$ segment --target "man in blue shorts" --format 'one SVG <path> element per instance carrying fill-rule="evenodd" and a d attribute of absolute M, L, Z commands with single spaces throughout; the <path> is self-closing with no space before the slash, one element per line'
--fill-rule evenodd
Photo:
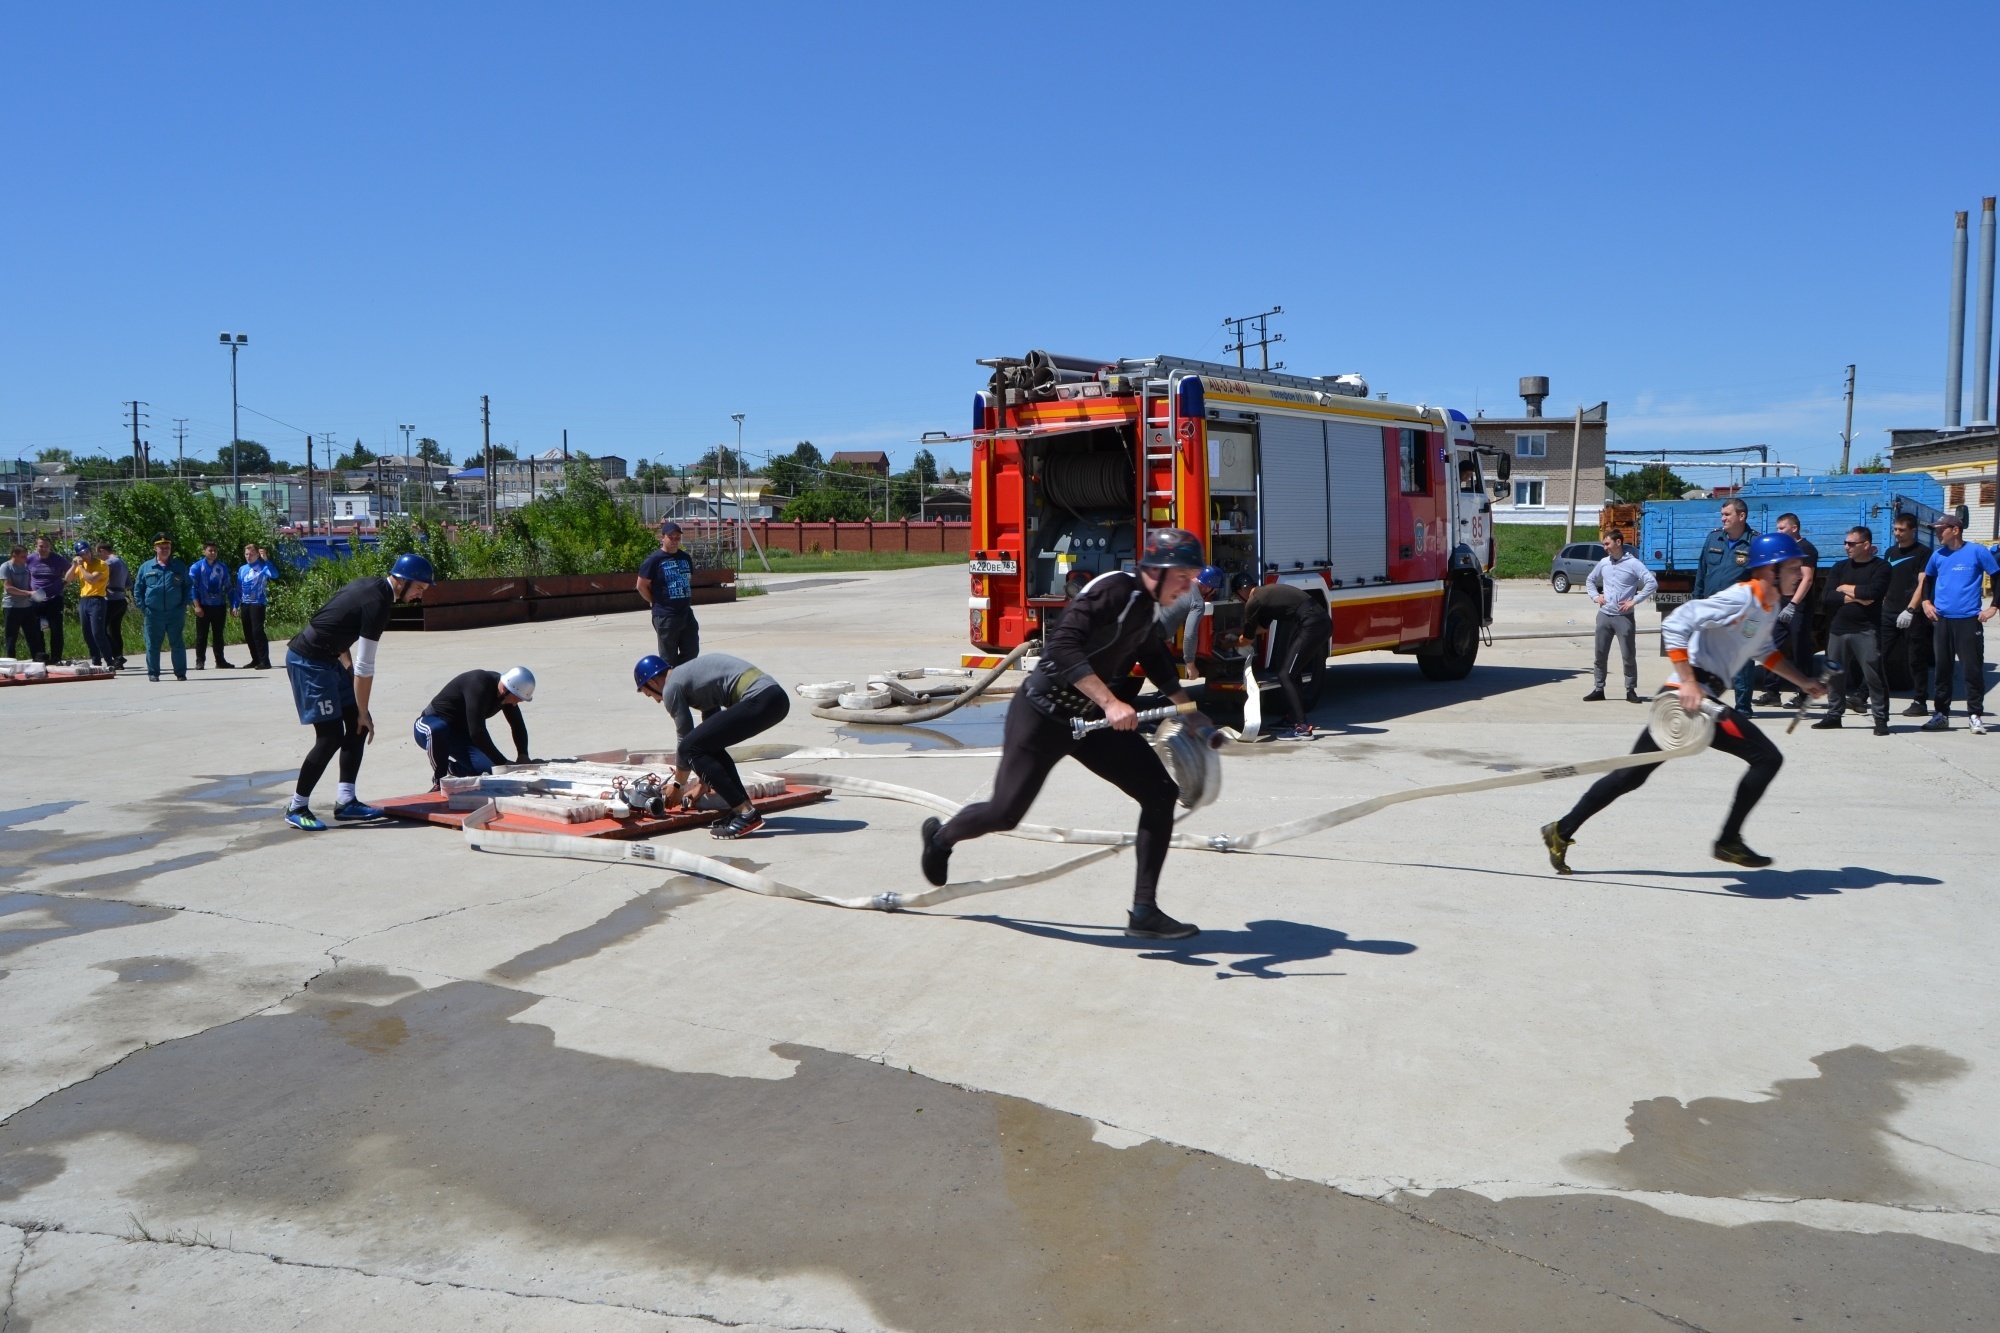
<path fill-rule="evenodd" d="M 388 577 L 368 576 L 351 581 L 325 603 L 288 645 L 287 670 L 299 721 L 316 729 L 316 742 L 303 763 L 284 822 L 302 831 L 319 831 L 327 827 L 309 809 L 309 797 L 334 754 L 340 755 L 338 798 L 333 817 L 341 822 L 380 819 L 383 811 L 359 802 L 355 786 L 364 750 L 375 732 L 369 709 L 380 639 L 396 601 L 418 601 L 435 578 L 432 564 L 422 555 L 407 553 L 396 558 Z"/>
<path fill-rule="evenodd" d="M 534 674 L 525 666 L 515 666 L 502 673 L 477 669 L 462 673 L 448 682 L 419 716 L 412 737 L 432 762 L 433 791 L 439 790 L 445 776 L 465 777 L 488 773 L 507 759 L 487 728 L 488 719 L 504 714 L 513 737 L 516 763 L 530 763 L 528 731 L 519 706 L 533 698 L 536 685 Z"/>
<path fill-rule="evenodd" d="M 1918 581 L 1913 602 L 1933 624 L 1933 654 L 1935 662 L 1935 713 L 1919 730 L 1947 731 L 1954 658 L 1961 667 L 1966 690 L 1968 729 L 1974 734 L 1984 734 L 1984 657 L 1983 628 L 2000 607 L 2000 588 L 1995 592 L 1995 605 L 1981 610 L 1982 593 L 1988 579 L 2000 573 L 2000 563 L 1986 546 L 1965 543 L 1958 515 L 1948 512 L 1933 523 L 1936 545 Z"/>
<path fill-rule="evenodd" d="M 699 627 L 692 609 L 693 560 L 680 548 L 681 532 L 679 524 L 670 520 L 660 526 L 660 547 L 642 562 L 635 588 L 651 607 L 659 654 L 670 666 L 678 666 L 699 656 Z"/>

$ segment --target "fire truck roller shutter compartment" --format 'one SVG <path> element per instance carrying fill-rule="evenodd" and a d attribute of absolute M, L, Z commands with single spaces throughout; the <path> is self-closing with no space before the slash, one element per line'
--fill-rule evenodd
<path fill-rule="evenodd" d="M 1329 563 L 1328 470 L 1323 426 L 1318 420 L 1266 413 L 1259 420 L 1259 455 L 1262 471 L 1262 547 L 1265 564 L 1280 574 L 1317 569 Z"/>
<path fill-rule="evenodd" d="M 1034 523 L 1034 554 L 1029 596 L 1041 598 L 1063 598 L 1066 580 L 1074 572 L 1090 577 L 1120 569 L 1137 559 L 1134 516 L 1136 478 L 1127 434 L 1112 429 L 1057 436 L 1039 444 L 1038 505 Z"/>
<path fill-rule="evenodd" d="M 1347 587 L 1377 582 L 1387 576 L 1387 516 L 1382 427 L 1378 424 L 1336 420 L 1325 423 L 1331 542 L 1331 579 Z"/>

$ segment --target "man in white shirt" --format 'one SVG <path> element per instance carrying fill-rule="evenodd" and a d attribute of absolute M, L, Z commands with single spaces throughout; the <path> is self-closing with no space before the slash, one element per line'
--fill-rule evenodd
<path fill-rule="evenodd" d="M 1657 578 L 1637 556 L 1627 550 L 1620 528 L 1607 528 L 1601 539 L 1607 553 L 1586 578 L 1586 590 L 1599 609 L 1595 625 L 1595 647 L 1593 688 L 1584 701 L 1604 701 L 1609 652 L 1614 637 L 1622 650 L 1627 703 L 1647 702 L 1639 693 L 1636 648 L 1636 607 L 1657 593 Z"/>

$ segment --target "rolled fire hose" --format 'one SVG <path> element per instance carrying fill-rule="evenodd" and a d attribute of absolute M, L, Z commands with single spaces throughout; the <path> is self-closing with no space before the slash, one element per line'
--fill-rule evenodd
<path fill-rule="evenodd" d="M 824 706 L 813 708 L 814 715 L 828 720 L 879 725 L 900 725 L 920 723 L 943 717 L 968 703 L 985 691 L 1037 643 L 1029 639 L 1011 651 L 995 666 L 969 685 L 967 689 L 943 703 L 916 707 L 902 706 L 856 708 L 847 706 L 844 697 L 841 706 Z"/>
<path fill-rule="evenodd" d="M 866 897 L 838 898 L 816 893 L 675 847 L 645 842 L 611 842 L 560 835 L 487 832 L 495 813 L 491 803 L 467 816 L 462 834 L 472 849 L 498 853 L 626 863 L 677 870 L 764 895 L 816 902 L 845 908 L 890 911 L 931 907 L 962 897 L 1020 887 L 1056 877 L 1112 855 L 1136 839 L 1131 833 L 1022 824 L 1008 835 L 1030 840 L 1095 845 L 1097 849 L 1038 871 L 935 887 L 907 895 L 893 890 Z M 1218 852 L 1253 851 L 1353 821 L 1394 805 L 1422 799 L 1501 789 L 1666 762 L 1695 755 L 1710 747 L 1718 705 L 1708 700 L 1697 714 L 1684 713 L 1671 691 L 1654 699 L 1648 730 L 1661 749 L 1393 793 L 1239 836 L 1174 833 L 1169 845 L 1182 849 Z M 914 804 L 948 816 L 956 813 L 960 805 L 934 793 L 863 778 L 813 772 L 778 773 L 788 781 Z M 1201 744 L 1193 748 L 1212 757 L 1216 752 Z"/>

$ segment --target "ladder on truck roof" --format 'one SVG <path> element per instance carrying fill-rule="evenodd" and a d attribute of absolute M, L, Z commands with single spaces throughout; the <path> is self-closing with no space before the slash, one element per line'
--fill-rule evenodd
<path fill-rule="evenodd" d="M 1164 393 L 1154 394 L 1152 384 L 1142 380 L 1139 393 L 1139 438 L 1140 450 L 1139 487 L 1140 531 L 1137 547 L 1143 553 L 1148 535 L 1155 529 L 1183 527 L 1176 464 L 1179 448 L 1175 387 L 1170 378 Z"/>

